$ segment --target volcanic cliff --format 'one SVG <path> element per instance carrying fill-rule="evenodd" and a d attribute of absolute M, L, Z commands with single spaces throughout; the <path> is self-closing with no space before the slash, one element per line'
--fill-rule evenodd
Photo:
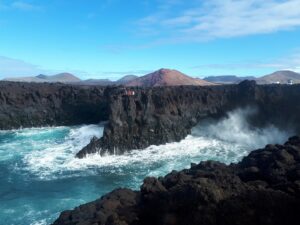
<path fill-rule="evenodd" d="M 95 123 L 103 121 L 108 121 L 104 129 L 103 137 L 99 139 L 94 138 L 88 146 L 78 153 L 77 157 L 81 158 L 90 153 L 98 153 L 102 154 L 106 152 L 120 154 L 128 150 L 145 148 L 151 145 L 157 145 L 181 140 L 191 133 L 191 129 L 204 118 L 211 117 L 219 117 L 225 115 L 230 110 L 240 107 L 249 106 L 258 108 L 258 112 L 249 122 L 255 126 L 263 126 L 269 123 L 274 124 L 281 128 L 286 129 L 291 127 L 300 132 L 300 106 L 298 102 L 300 98 L 300 85 L 258 85 L 253 81 L 244 81 L 238 85 L 210 86 L 190 86 L 156 87 L 147 88 L 143 87 L 124 87 L 120 86 L 110 87 L 42 83 L 44 84 L 30 83 L 0 82 L 0 129 L 10 129 L 15 128 L 60 125 L 71 125 Z"/>
<path fill-rule="evenodd" d="M 56 83 L 28 83 L 8 82 L 2 81 L 0 84 L 0 130 L 24 127 L 52 126 L 55 125 L 72 125 L 96 123 L 107 120 L 108 116 L 108 107 L 107 99 L 105 96 L 105 88 L 93 86 L 85 86 L 71 85 Z"/>
<path fill-rule="evenodd" d="M 105 127 L 103 137 L 99 139 L 94 138 L 89 145 L 77 154 L 77 157 L 82 158 L 87 154 L 97 152 L 101 154 L 108 152 L 116 154 L 120 154 L 127 150 L 138 149 L 142 149 L 152 145 L 157 145 L 181 140 L 191 133 L 191 129 L 199 122 L 203 119 L 209 117 L 218 117 L 223 115 L 230 110 L 240 107 L 249 106 L 257 108 L 258 112 L 253 118 L 249 118 L 249 122 L 255 126 L 263 126 L 269 123 L 274 124 L 281 128 L 286 129 L 292 127 L 298 132 L 300 127 L 296 121 L 300 121 L 300 104 L 297 104 L 300 94 L 300 85 L 288 86 L 259 86 L 253 81 L 245 81 L 237 85 L 231 85 L 204 87 L 190 86 L 146 88 L 133 88 L 135 95 L 128 96 L 119 88 L 110 88 L 108 91 L 109 118 L 108 123 Z"/>

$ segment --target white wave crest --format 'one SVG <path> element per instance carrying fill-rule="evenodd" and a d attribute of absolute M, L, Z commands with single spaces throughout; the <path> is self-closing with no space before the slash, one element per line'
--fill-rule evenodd
<path fill-rule="evenodd" d="M 236 143 L 253 148 L 253 149 L 262 147 L 270 143 L 282 143 L 287 140 L 287 138 L 293 134 L 293 132 L 289 130 L 281 130 L 271 124 L 263 128 L 251 127 L 247 121 L 247 117 L 251 116 L 257 113 L 257 109 L 248 107 L 241 109 L 237 109 L 233 111 L 228 113 L 226 117 L 216 122 L 210 121 L 205 121 L 201 123 L 193 129 L 193 134 L 197 136 L 203 136 L 214 137 L 219 140 L 222 140 L 227 142 Z"/>
<path fill-rule="evenodd" d="M 62 143 L 47 143 L 44 149 L 34 150 L 24 156 L 24 161 L 28 170 L 42 179 L 56 179 L 66 177 L 92 175 L 106 173 L 126 173 L 131 171 L 135 173 L 141 172 L 145 175 L 158 176 L 162 175 L 174 169 L 181 169 L 189 166 L 191 162 L 198 162 L 204 160 L 218 160 L 227 163 L 236 162 L 249 153 L 250 150 L 262 147 L 269 143 L 281 143 L 285 141 L 290 134 L 286 131 L 282 131 L 273 126 L 269 126 L 263 129 L 251 128 L 247 123 L 245 118 L 250 114 L 255 112 L 252 110 L 246 109 L 232 111 L 227 117 L 221 120 L 208 123 L 201 123 L 193 129 L 192 135 L 190 135 L 178 143 L 170 143 L 158 146 L 151 146 L 143 150 L 134 150 L 121 155 L 109 155 L 101 156 L 97 154 L 88 155 L 85 159 L 78 159 L 73 156 L 88 143 L 93 136 L 101 137 L 104 128 L 96 125 L 83 126 L 79 128 L 72 128 Z"/>

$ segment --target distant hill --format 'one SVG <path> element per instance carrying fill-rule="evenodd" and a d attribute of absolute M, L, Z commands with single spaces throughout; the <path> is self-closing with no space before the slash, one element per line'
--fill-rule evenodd
<path fill-rule="evenodd" d="M 113 85 L 114 83 L 114 82 L 108 79 L 87 79 L 89 80 L 84 80 L 79 83 L 79 84 L 92 85 L 97 85 L 104 86 Z"/>
<path fill-rule="evenodd" d="M 123 77 L 116 81 L 112 81 L 108 79 L 94 79 L 82 80 L 70 73 L 60 73 L 52 76 L 41 74 L 37 76 L 20 77 L 12 78 L 5 78 L 4 81 L 25 82 L 33 82 L 40 83 L 47 82 L 56 83 L 54 82 L 69 83 L 79 85 L 97 85 L 106 86 L 113 85 L 136 86 L 148 87 L 163 86 L 176 86 L 185 85 L 204 86 L 220 84 L 233 84 L 242 82 L 244 80 L 255 80 L 259 84 L 271 84 L 275 83 L 286 84 L 294 83 L 295 84 L 300 83 L 300 73 L 295 72 L 286 70 L 278 71 L 274 72 L 274 73 L 257 78 L 252 76 L 245 76 L 245 77 L 233 75 L 209 76 L 202 79 L 189 77 L 189 76 L 180 72 L 180 71 L 168 69 L 161 69 L 143 76 L 139 77 L 135 75 L 127 75 Z"/>
<path fill-rule="evenodd" d="M 137 78 L 138 78 L 138 76 L 132 75 L 127 75 L 123 77 L 116 81 L 112 81 L 108 79 L 90 79 L 82 81 L 78 84 L 93 85 L 100 85 L 104 86 L 115 85 L 123 85 Z"/>
<path fill-rule="evenodd" d="M 127 83 L 126 82 L 126 86 L 141 86 L 145 87 L 164 86 L 173 86 L 188 85 L 201 86 L 214 85 L 213 83 L 209 82 L 203 80 L 190 77 L 176 70 L 165 69 L 161 69 L 159 70 L 141 77 L 139 77 Z"/>
<path fill-rule="evenodd" d="M 45 81 L 37 77 L 17 77 L 9 78 L 10 77 L 2 79 L 5 81 L 20 82 L 45 82 Z"/>
<path fill-rule="evenodd" d="M 70 83 L 74 83 L 82 81 L 79 78 L 72 74 L 68 73 L 61 73 L 59 74 L 58 74 L 51 76 L 41 74 L 37 76 L 33 77 L 26 77 L 8 78 L 3 79 L 7 81 L 22 82 L 41 82 L 39 83 L 46 82 L 53 82 Z"/>
<path fill-rule="evenodd" d="M 239 83 L 243 81 L 244 80 L 255 80 L 256 78 L 252 76 L 238 77 L 240 76 L 230 75 L 223 75 L 219 76 L 213 76 L 205 77 L 203 80 L 210 82 L 222 84 L 228 84 Z"/>
<path fill-rule="evenodd" d="M 115 82 L 115 83 L 119 85 L 123 85 L 128 83 L 138 78 L 138 76 L 134 75 L 127 75 L 123 77 Z"/>
<path fill-rule="evenodd" d="M 281 70 L 283 71 L 278 71 L 268 75 L 261 77 L 256 80 L 258 84 L 270 84 L 274 83 L 287 84 L 291 81 L 294 83 L 300 83 L 300 74 L 292 71 L 286 70 Z"/>

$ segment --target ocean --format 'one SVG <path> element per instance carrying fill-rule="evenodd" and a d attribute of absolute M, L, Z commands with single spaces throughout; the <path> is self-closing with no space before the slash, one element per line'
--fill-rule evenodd
<path fill-rule="evenodd" d="M 158 146 L 151 146 L 143 150 L 134 150 L 122 155 L 90 155 L 86 158 L 80 159 L 74 158 L 75 154 L 87 144 L 93 136 L 101 137 L 103 132 L 103 125 L 99 124 L 64 127 L 52 127 L 30 128 L 7 131 L 0 131 L 0 225 L 40 225 L 49 224 L 57 218 L 61 211 L 71 209 L 79 205 L 96 199 L 118 187 L 124 187 L 138 189 L 146 176 L 163 176 L 172 171 L 189 168 L 191 163 L 198 163 L 204 160 L 217 160 L 227 164 L 239 161 L 252 150 L 262 147 L 269 143 L 283 143 L 292 134 L 287 131 L 283 131 L 271 125 L 262 129 L 253 128 L 248 125 L 245 118 L 250 112 L 246 110 L 237 110 L 228 114 L 228 116 L 218 121 L 203 121 L 193 129 L 192 134 L 187 137 L 179 143 L 170 143 Z"/>

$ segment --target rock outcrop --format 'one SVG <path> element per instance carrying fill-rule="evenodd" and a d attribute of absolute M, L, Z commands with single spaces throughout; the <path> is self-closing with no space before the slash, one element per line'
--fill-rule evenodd
<path fill-rule="evenodd" d="M 101 154 L 108 152 L 119 154 L 127 150 L 144 148 L 154 144 L 161 144 L 169 142 L 179 141 L 191 133 L 191 128 L 196 125 L 200 119 L 208 116 L 215 115 L 226 111 L 225 106 L 229 104 L 227 95 L 232 92 L 232 88 L 220 87 L 211 88 L 207 87 L 202 88 L 190 86 L 183 86 L 181 87 L 145 88 L 131 88 L 135 92 L 135 96 L 127 96 L 123 91 L 118 88 L 111 88 L 109 92 L 110 93 L 109 104 L 109 122 L 105 128 L 103 137 L 98 140 L 94 140 L 85 148 L 76 155 L 83 158 L 88 153 L 93 153 L 98 152 Z"/>
<path fill-rule="evenodd" d="M 192 164 L 190 169 L 186 169 L 178 172 L 174 171 L 164 177 L 157 178 L 149 177 L 145 179 L 140 191 L 134 191 L 127 189 L 118 189 L 93 202 L 82 205 L 70 211 L 63 212 L 53 225 L 77 225 L 82 224 L 91 225 L 183 225 L 266 225 L 299 224 L 300 216 L 299 212 L 300 208 L 300 137 L 293 137 L 283 145 L 268 145 L 263 149 L 255 150 L 237 164 L 226 165 L 218 162 L 210 161 Z"/>
<path fill-rule="evenodd" d="M 56 84 L 42 83 L 28 83 L 6 82 L 1 81 L 0 84 L 0 129 L 8 129 L 24 127 L 53 126 L 51 125 L 76 125 L 86 123 L 97 123 L 108 119 L 108 108 L 107 97 L 105 97 L 105 88 L 97 87 L 70 85 L 55 83 Z"/>
<path fill-rule="evenodd" d="M 201 120 L 208 117 L 220 117 L 230 110 L 240 107 L 250 106 L 258 108 L 258 114 L 248 119 L 254 126 L 263 126 L 267 123 L 271 123 L 285 129 L 289 127 L 295 128 L 296 131 L 300 131 L 300 106 L 298 102 L 300 98 L 300 85 L 272 85 L 260 86 L 251 81 L 244 81 L 238 85 L 208 86 L 204 87 L 196 86 L 154 87 L 155 88 L 113 86 L 109 87 L 78 85 L 69 85 L 65 84 L 0 82 L 0 129 L 7 129 L 23 127 L 32 127 L 54 125 L 73 125 L 93 123 L 108 121 L 104 129 L 103 137 L 99 139 L 94 138 L 91 143 L 78 153 L 77 157 L 81 158 L 90 153 L 98 153 L 102 154 L 106 152 L 120 154 L 128 150 L 145 148 L 151 145 L 158 145 L 181 140 L 191 133 L 191 129 Z"/>
<path fill-rule="evenodd" d="M 291 128 L 300 131 L 299 123 L 294 123 L 300 120 L 300 104 L 297 103 L 300 96 L 300 85 L 288 86 L 257 86 L 254 81 L 245 81 L 237 85 L 214 86 L 208 87 L 185 86 L 175 87 L 139 88 L 131 88 L 136 94 L 128 96 L 119 88 L 110 88 L 108 92 L 109 93 L 109 120 L 107 126 L 105 127 L 103 137 L 99 139 L 95 139 L 87 146 L 78 153 L 77 157 L 81 158 L 88 154 L 97 152 L 103 154 L 107 152 L 116 154 L 120 154 L 127 150 L 138 149 L 142 149 L 152 145 L 157 145 L 179 141 L 186 137 L 194 126 L 204 118 L 211 117 L 220 117 L 230 110 L 240 107 L 250 106 L 257 108 L 258 113 L 248 120 L 254 126 L 263 126 L 269 123 L 274 124 L 284 129 Z"/>

